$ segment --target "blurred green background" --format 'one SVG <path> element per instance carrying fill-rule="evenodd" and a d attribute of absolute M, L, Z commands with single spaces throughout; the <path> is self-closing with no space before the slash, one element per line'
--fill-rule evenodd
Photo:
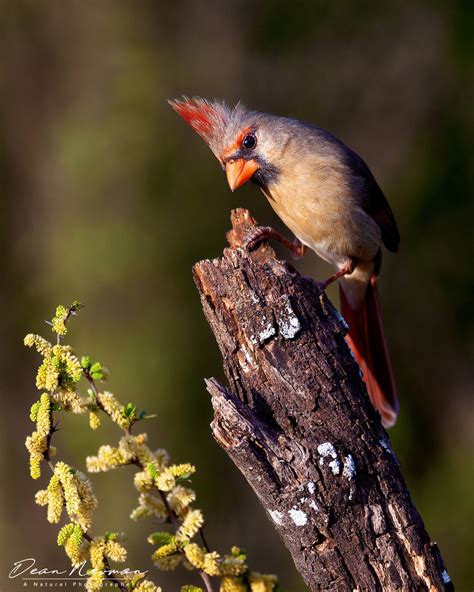
<path fill-rule="evenodd" d="M 458 590 L 471 590 L 474 584 L 472 433 L 473 306 L 472 169 L 468 164 L 473 145 L 473 2 L 408 2 L 252 1 L 203 2 L 127 0 L 12 0 L 1 2 L 0 138 L 2 311 L 1 390 L 3 412 L 1 450 L 1 591 L 18 590 L 21 583 L 7 580 L 12 562 L 33 555 L 41 566 L 64 567 L 68 563 L 55 542 L 57 528 L 46 522 L 45 511 L 32 501 L 39 484 L 29 479 L 24 439 L 32 427 L 26 416 L 38 394 L 34 386 L 35 354 L 22 348 L 26 332 L 49 333 L 42 319 L 51 318 L 55 305 L 78 298 L 87 306 L 71 326 L 70 341 L 78 350 L 104 362 L 111 370 L 110 389 L 123 401 L 131 400 L 159 417 L 144 426 L 154 446 L 167 447 L 176 462 L 192 461 L 199 468 L 193 482 L 207 519 L 207 537 L 212 547 L 225 552 L 232 543 L 247 549 L 255 570 L 279 573 L 285 591 L 305 590 L 286 551 L 246 483 L 210 435 L 211 406 L 202 378 L 222 374 L 220 357 L 202 313 L 190 270 L 195 261 L 221 253 L 231 207 L 248 206 L 260 222 L 283 229 L 258 189 L 249 185 L 231 195 L 217 162 L 202 141 L 166 104 L 166 98 L 186 94 L 244 102 L 253 108 L 310 120 L 332 131 L 366 159 L 392 205 L 403 236 L 398 256 L 386 255 L 380 284 L 388 340 L 393 355 L 401 402 L 400 420 L 390 434 L 413 496 L 433 539 L 438 542 Z M 137 500 L 129 470 L 93 476 L 100 503 L 94 531 L 123 530 L 130 534 L 128 566 L 152 570 L 152 579 L 170 591 L 194 579 L 189 573 L 153 573 L 146 536 L 156 525 L 130 522 L 128 515 Z M 83 469 L 85 456 L 120 436 L 112 426 L 91 433 L 83 417 L 63 418 L 56 441 L 61 458 Z M 305 273 L 324 278 L 329 270 L 311 254 L 296 265 Z"/>

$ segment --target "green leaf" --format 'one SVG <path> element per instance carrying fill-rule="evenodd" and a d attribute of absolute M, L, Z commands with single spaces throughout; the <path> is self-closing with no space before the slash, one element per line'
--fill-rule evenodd
<path fill-rule="evenodd" d="M 91 375 L 92 379 L 97 380 L 102 380 L 104 376 L 102 372 L 91 372 Z"/>
<path fill-rule="evenodd" d="M 92 362 L 89 356 L 83 356 L 81 359 L 81 366 L 86 370 L 87 370 L 91 367 L 92 363 Z"/>
<path fill-rule="evenodd" d="M 136 416 L 136 407 L 133 403 L 128 403 L 123 409 L 123 416 L 129 419 L 134 419 Z"/>
<path fill-rule="evenodd" d="M 71 312 L 75 312 L 82 308 L 83 308 L 83 306 L 79 300 L 75 300 L 70 307 Z"/>
<path fill-rule="evenodd" d="M 100 362 L 96 362 L 90 366 L 90 372 L 92 373 L 99 372 L 102 370 L 102 366 Z"/>
<path fill-rule="evenodd" d="M 160 546 L 166 545 L 172 542 L 175 537 L 169 533 L 165 532 L 156 532 L 149 535 L 147 539 L 149 543 Z"/>
<path fill-rule="evenodd" d="M 158 475 L 158 471 L 157 468 L 153 462 L 151 462 L 147 464 L 146 469 L 148 473 L 153 479 Z"/>

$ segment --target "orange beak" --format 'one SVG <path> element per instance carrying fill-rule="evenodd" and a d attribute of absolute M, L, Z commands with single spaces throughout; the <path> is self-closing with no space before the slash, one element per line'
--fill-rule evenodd
<path fill-rule="evenodd" d="M 248 181 L 259 168 L 259 164 L 253 159 L 247 160 L 241 158 L 234 160 L 229 160 L 225 165 L 227 178 L 230 189 L 233 191 L 241 186 Z"/>

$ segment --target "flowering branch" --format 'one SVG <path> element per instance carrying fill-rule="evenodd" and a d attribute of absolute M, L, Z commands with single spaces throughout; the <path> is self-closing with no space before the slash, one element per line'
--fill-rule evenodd
<path fill-rule="evenodd" d="M 162 570 L 174 569 L 180 564 L 199 573 L 208 592 L 213 592 L 212 577 L 220 578 L 220 592 L 277 592 L 278 584 L 275 576 L 266 576 L 251 571 L 247 566 L 245 553 L 235 546 L 228 555 L 221 555 L 208 547 L 203 534 L 204 517 L 201 511 L 192 507 L 197 495 L 188 486 L 189 477 L 197 470 L 191 464 L 169 464 L 168 454 L 162 448 L 154 451 L 147 446 L 147 433 L 132 435 L 132 428 L 137 422 L 154 417 L 138 411 L 133 403 L 121 404 L 113 394 L 98 387 L 98 383 L 106 380 L 106 371 L 100 362 L 94 362 L 87 355 L 79 359 L 71 347 L 62 343 L 62 339 L 67 333 L 67 322 L 82 308 L 78 301 L 67 307 L 59 306 L 51 324 L 56 340 L 55 346 L 39 335 L 28 334 L 25 339 L 25 345 L 35 348 L 43 359 L 37 373 L 36 385 L 42 392 L 40 399 L 31 407 L 30 419 L 36 423 L 36 430 L 26 439 L 26 446 L 30 454 L 30 474 L 35 480 L 41 476 L 41 463 L 46 462 L 53 473 L 47 488 L 36 492 L 36 502 L 47 507 L 48 522 L 59 523 L 65 508 L 69 521 L 58 532 L 58 544 L 63 546 L 73 565 L 91 563 L 85 588 L 90 592 L 100 591 L 107 579 L 124 592 L 161 592 L 160 588 L 145 578 L 145 572 L 128 572 L 119 579 L 114 577 L 109 561 L 124 562 L 127 555 L 123 542 L 125 537 L 115 532 L 96 537 L 91 533 L 92 515 L 98 504 L 90 482 L 83 473 L 61 461 L 55 462 L 51 460 L 57 453 L 51 441 L 55 430 L 54 413 L 60 410 L 89 416 L 89 426 L 95 430 L 101 425 L 101 413 L 118 425 L 124 433 L 116 446 L 102 445 L 96 455 L 86 458 L 87 470 L 92 473 L 107 471 L 120 467 L 132 465 L 138 469 L 134 477 L 134 484 L 139 493 L 139 506 L 132 511 L 131 518 L 136 520 L 148 517 L 172 525 L 174 532 L 161 531 L 150 534 L 147 540 L 156 547 L 152 557 L 155 566 Z M 88 383 L 87 398 L 78 393 L 78 383 L 83 376 Z M 192 585 L 182 587 L 182 592 L 203 592 L 201 588 Z M 197 534 L 201 536 L 203 547 L 193 541 Z"/>

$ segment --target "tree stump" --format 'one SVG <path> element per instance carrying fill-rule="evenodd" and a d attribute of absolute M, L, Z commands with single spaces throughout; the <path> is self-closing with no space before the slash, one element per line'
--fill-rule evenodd
<path fill-rule="evenodd" d="M 251 253 L 239 247 L 256 222 L 245 209 L 232 212 L 233 230 L 228 233 L 229 246 L 220 259 L 200 261 L 193 269 L 204 312 L 222 354 L 228 386 L 223 386 L 214 378 L 207 381 L 214 411 L 214 419 L 211 425 L 214 437 L 249 482 L 292 556 L 296 567 L 311 590 L 417 590 L 453 590 L 452 584 L 435 543 L 431 542 L 420 516 L 413 504 L 394 452 L 378 415 L 370 403 L 358 366 L 345 342 L 346 324 L 314 280 L 300 276 L 289 263 L 277 260 L 272 249 L 265 243 Z"/>

